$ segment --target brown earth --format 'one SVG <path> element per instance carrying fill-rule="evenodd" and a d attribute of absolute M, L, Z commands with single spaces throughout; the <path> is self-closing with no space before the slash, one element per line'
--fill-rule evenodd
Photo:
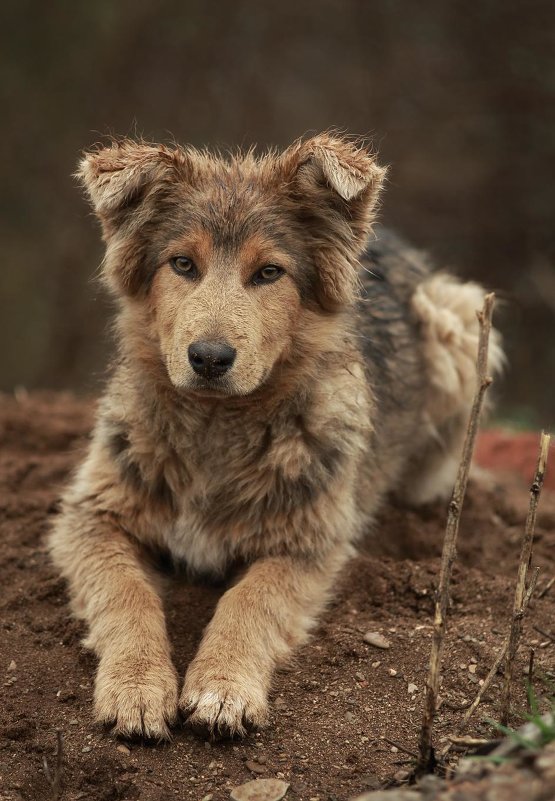
<path fill-rule="evenodd" d="M 229 789 L 256 776 L 285 778 L 290 784 L 288 799 L 345 799 L 388 782 L 411 759 L 402 749 L 416 750 L 430 643 L 432 600 L 443 534 L 445 507 L 437 506 L 419 510 L 388 508 L 345 574 L 336 597 L 309 644 L 299 652 L 293 664 L 275 678 L 270 728 L 241 742 L 210 743 L 180 729 L 168 746 L 121 745 L 96 727 L 91 718 L 92 683 L 96 660 L 80 646 L 83 628 L 70 618 L 64 585 L 49 564 L 43 538 L 57 510 L 56 501 L 70 469 L 79 460 L 91 426 L 93 403 L 62 394 L 0 396 L 0 513 L 1 617 L 0 668 L 3 685 L 0 713 L 0 800 L 34 801 L 51 798 L 42 759 L 55 766 L 56 729 L 62 730 L 64 746 L 64 801 L 95 801 L 229 798 Z M 437 727 L 437 745 L 445 743 L 488 670 L 506 631 L 528 490 L 520 478 L 490 479 L 471 484 L 460 533 L 460 557 L 455 569 L 442 698 Z M 168 616 L 176 662 L 182 672 L 193 654 L 221 590 L 182 583 L 168 601 Z M 533 625 L 554 633 L 555 589 L 531 604 L 520 655 L 516 704 L 524 708 L 524 668 L 534 647 L 537 692 L 542 693 L 541 676 L 554 677 L 553 641 L 534 630 Z M 541 566 L 540 590 L 555 573 L 555 494 L 545 491 L 540 506 L 534 562 Z M 490 731 L 482 717 L 497 715 L 498 681 L 467 733 L 482 736 Z M 362 641 L 366 631 L 380 631 L 391 643 L 389 650 L 378 650 Z"/>

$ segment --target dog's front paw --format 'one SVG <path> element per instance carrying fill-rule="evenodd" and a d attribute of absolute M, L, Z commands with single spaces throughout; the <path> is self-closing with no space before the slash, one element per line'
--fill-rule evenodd
<path fill-rule="evenodd" d="M 159 741 L 170 739 L 169 726 L 177 721 L 178 713 L 177 703 L 178 695 L 177 675 L 171 661 L 166 658 L 149 661 L 128 656 L 115 656 L 106 655 L 101 659 L 95 685 L 95 709 L 97 720 L 105 725 L 111 726 L 114 734 L 127 738 L 142 737 Z"/>
<path fill-rule="evenodd" d="M 267 720 L 267 699 L 265 691 L 256 680 L 236 677 L 229 674 L 213 675 L 204 675 L 192 665 L 186 676 L 179 704 L 181 710 L 186 717 L 188 725 L 199 732 L 208 732 L 214 736 L 229 737 L 245 735 L 247 731 L 263 727 Z"/>

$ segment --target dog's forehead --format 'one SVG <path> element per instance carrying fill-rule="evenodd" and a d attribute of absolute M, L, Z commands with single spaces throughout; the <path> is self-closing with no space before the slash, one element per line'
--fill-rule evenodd
<path fill-rule="evenodd" d="M 267 170 L 262 169 L 255 161 L 226 163 L 220 161 L 212 165 L 193 188 L 187 187 L 182 188 L 184 218 L 193 229 L 200 230 L 209 235 L 215 247 L 238 248 L 253 237 L 262 238 L 277 245 L 288 242 L 291 226 L 291 216 L 278 183 L 268 179 Z"/>

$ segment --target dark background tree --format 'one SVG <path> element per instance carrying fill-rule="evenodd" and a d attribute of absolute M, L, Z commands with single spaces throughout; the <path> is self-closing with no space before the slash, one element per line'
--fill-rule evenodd
<path fill-rule="evenodd" d="M 2 247 L 0 330 L 0 387 L 69 387 L 94 392 L 103 375 L 108 347 L 106 324 L 109 308 L 93 278 L 102 255 L 98 231 L 71 176 L 80 150 L 109 134 L 139 133 L 148 138 L 221 146 L 285 144 L 300 135 L 333 126 L 372 137 L 384 162 L 392 166 L 381 217 L 420 247 L 430 250 L 438 262 L 496 289 L 505 302 L 500 319 L 511 361 L 504 388 L 504 413 L 533 424 L 554 425 L 555 385 L 549 378 L 555 374 L 555 233 L 553 224 L 555 160 L 555 6 L 548 0 L 483 0 L 479 3 L 396 0 L 283 0 L 279 2 L 176 0 L 98 0 L 88 3 L 6 0 L 2 8 L 1 44 L 3 132 L 0 236 Z"/>

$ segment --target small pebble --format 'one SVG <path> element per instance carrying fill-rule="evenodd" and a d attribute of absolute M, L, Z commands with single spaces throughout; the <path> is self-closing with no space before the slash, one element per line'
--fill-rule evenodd
<path fill-rule="evenodd" d="M 475 674 L 477 669 L 477 665 L 475 664 L 470 664 L 468 667 L 468 669 L 471 674 Z"/>
<path fill-rule="evenodd" d="M 92 747 L 90 746 L 85 746 L 81 749 L 82 753 L 86 753 L 91 751 L 92 749 Z"/>
<path fill-rule="evenodd" d="M 116 750 L 121 753 L 127 755 L 129 755 L 131 752 L 129 748 L 123 744 L 118 744 Z"/>
<path fill-rule="evenodd" d="M 7 670 L 8 672 L 12 672 L 16 671 L 17 667 L 17 665 L 15 661 L 13 660 L 12 659 L 8 666 Z"/>
<path fill-rule="evenodd" d="M 365 681 L 365 676 L 363 673 L 359 672 L 357 672 L 356 674 L 355 672 L 355 677 L 357 680 L 357 681 L 361 682 Z"/>
<path fill-rule="evenodd" d="M 393 677 L 396 676 L 397 676 L 397 670 L 393 669 L 394 668 L 389 668 L 388 671 L 389 675 Z"/>
<path fill-rule="evenodd" d="M 418 688 L 414 683 L 409 683 L 408 686 L 408 693 L 412 695 L 413 694 L 417 692 Z"/>
<path fill-rule="evenodd" d="M 280 801 L 285 795 L 289 787 L 289 784 L 279 779 L 257 779 L 245 783 L 232 789 L 230 794 L 233 801 Z"/>
<path fill-rule="evenodd" d="M 379 661 L 374 661 L 371 666 L 375 669 L 376 668 L 380 666 L 381 662 Z"/>
<path fill-rule="evenodd" d="M 355 721 L 355 715 L 351 712 L 346 712 L 345 715 L 345 719 L 349 722 L 351 723 Z"/>
<path fill-rule="evenodd" d="M 263 773 L 266 771 L 266 767 L 258 762 L 253 760 L 246 760 L 245 765 L 248 769 L 254 773 Z"/>
<path fill-rule="evenodd" d="M 382 635 L 378 632 L 366 632 L 363 637 L 364 642 L 375 647 L 382 649 L 390 649 L 390 642 Z"/>
<path fill-rule="evenodd" d="M 74 726 L 78 725 L 79 722 L 78 719 L 74 719 L 76 718 L 69 720 L 69 724 L 70 726 Z"/>

